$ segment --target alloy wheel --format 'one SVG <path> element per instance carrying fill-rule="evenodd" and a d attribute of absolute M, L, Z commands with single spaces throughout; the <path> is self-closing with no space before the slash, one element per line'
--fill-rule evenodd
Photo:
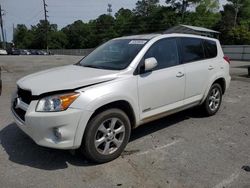
<path fill-rule="evenodd" d="M 111 118 L 102 122 L 98 128 L 96 133 L 95 136 L 95 147 L 98 152 L 103 155 L 109 155 L 114 153 L 120 147 L 124 140 L 125 136 L 125 127 L 121 120 L 118 118 Z"/>
<path fill-rule="evenodd" d="M 210 93 L 209 100 L 209 107 L 211 111 L 216 111 L 218 108 L 220 104 L 221 98 L 221 94 L 218 88 L 215 87 L 215 89 L 214 87 Z"/>

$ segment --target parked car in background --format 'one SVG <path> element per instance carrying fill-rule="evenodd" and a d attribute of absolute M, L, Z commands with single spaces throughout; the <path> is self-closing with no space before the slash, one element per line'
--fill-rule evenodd
<path fill-rule="evenodd" d="M 120 155 L 129 141 L 131 130 L 145 123 L 188 108 L 199 106 L 208 117 L 217 113 L 221 105 L 223 95 L 229 86 L 231 78 L 229 72 L 229 60 L 224 56 L 219 40 L 195 35 L 181 34 L 152 34 L 117 38 L 109 41 L 96 49 L 76 64 L 52 69 L 27 76 L 17 81 L 17 89 L 12 98 L 11 110 L 16 123 L 26 133 L 39 145 L 59 149 L 79 149 L 88 159 L 100 163 L 111 161 Z"/>
<path fill-rule="evenodd" d="M 21 50 L 19 49 L 12 49 L 11 54 L 12 55 L 21 55 Z"/>
<path fill-rule="evenodd" d="M 37 50 L 31 49 L 33 50 L 21 49 L 9 49 L 8 52 L 8 54 L 13 55 L 49 55 L 48 53 L 42 50 Z"/>
<path fill-rule="evenodd" d="M 30 50 L 31 55 L 39 55 L 37 50 Z"/>
<path fill-rule="evenodd" d="M 48 53 L 42 50 L 39 50 L 37 51 L 38 55 L 48 55 Z"/>
<path fill-rule="evenodd" d="M 8 54 L 6 50 L 2 49 L 0 49 L 0 55 L 7 55 Z"/>
<path fill-rule="evenodd" d="M 24 50 L 20 50 L 21 55 L 31 55 L 30 51 L 28 50 L 22 49 Z"/>

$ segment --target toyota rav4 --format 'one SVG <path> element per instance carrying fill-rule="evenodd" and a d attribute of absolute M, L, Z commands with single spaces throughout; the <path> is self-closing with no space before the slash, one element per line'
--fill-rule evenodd
<path fill-rule="evenodd" d="M 229 74 L 229 60 L 224 56 L 219 40 L 195 35 L 181 34 L 153 34 L 151 35 L 142 35 L 117 38 L 106 42 L 76 64 L 55 68 L 26 76 L 17 82 L 17 89 L 12 98 L 11 110 L 17 125 L 39 145 L 52 148 L 63 149 L 80 149 L 87 158 L 99 163 L 108 162 L 118 157 L 126 146 L 130 138 L 131 129 L 135 128 L 145 123 L 194 106 L 200 106 L 206 115 L 210 116 L 215 114 L 219 109 L 222 101 L 222 97 L 229 85 L 231 78 Z"/>

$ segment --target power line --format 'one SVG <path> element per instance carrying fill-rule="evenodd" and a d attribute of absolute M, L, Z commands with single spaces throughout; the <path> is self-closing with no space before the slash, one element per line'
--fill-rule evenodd
<path fill-rule="evenodd" d="M 24 20 L 27 22 L 33 21 L 32 22 L 32 23 L 39 17 L 40 17 L 42 12 L 44 11 L 42 10 L 41 10 L 35 14 L 33 15 L 35 16 L 32 16 L 28 19 Z"/>

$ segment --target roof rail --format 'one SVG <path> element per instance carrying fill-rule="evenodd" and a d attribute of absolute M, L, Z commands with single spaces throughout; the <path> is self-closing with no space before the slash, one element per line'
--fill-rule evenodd
<path fill-rule="evenodd" d="M 219 38 L 219 36 L 220 32 L 213 30 L 201 27 L 186 25 L 177 25 L 179 26 L 175 26 L 163 32 L 165 34 L 174 33 L 178 33 L 191 34 L 205 36 L 215 38 Z"/>

